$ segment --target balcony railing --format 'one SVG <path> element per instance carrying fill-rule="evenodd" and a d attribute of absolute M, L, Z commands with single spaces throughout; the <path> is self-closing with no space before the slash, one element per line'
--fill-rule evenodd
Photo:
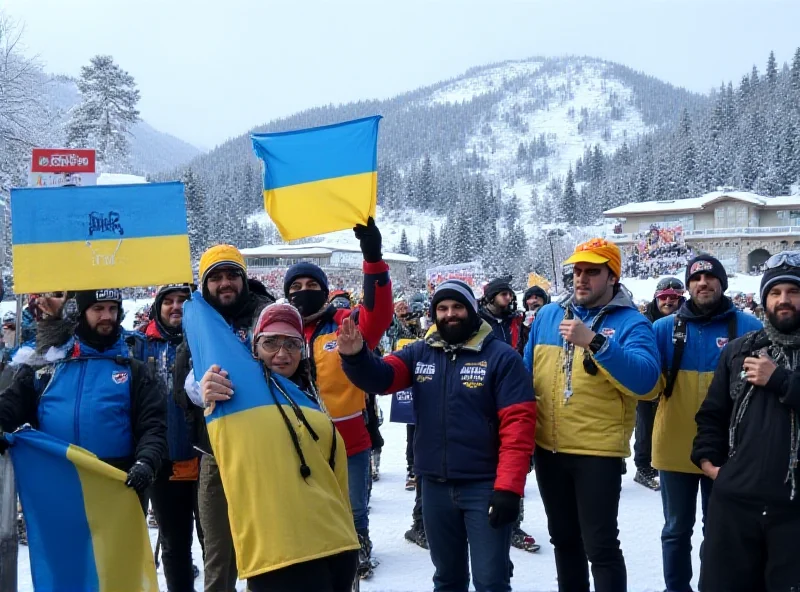
<path fill-rule="evenodd" d="M 775 227 L 757 227 L 735 228 L 717 228 L 693 230 L 688 230 L 684 231 L 684 238 L 693 239 L 705 237 L 745 237 L 749 236 L 753 237 L 774 236 L 800 236 L 800 226 L 779 226 Z M 634 242 L 643 238 L 646 233 L 623 233 L 619 234 L 610 234 L 606 237 L 613 242 L 624 243 Z"/>

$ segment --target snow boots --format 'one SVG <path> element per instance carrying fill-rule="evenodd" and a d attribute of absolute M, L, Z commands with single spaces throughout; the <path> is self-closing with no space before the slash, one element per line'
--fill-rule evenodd
<path fill-rule="evenodd" d="M 660 491 L 660 485 L 658 477 L 658 470 L 651 468 L 646 468 L 644 469 L 637 469 L 636 473 L 634 477 L 634 482 L 654 491 Z"/>
<path fill-rule="evenodd" d="M 423 549 L 428 549 L 427 537 L 422 523 L 415 523 L 404 535 L 406 540 L 417 545 Z"/>
<path fill-rule="evenodd" d="M 408 471 L 405 486 L 405 491 L 414 491 L 416 487 L 416 477 L 412 471 Z"/>
<path fill-rule="evenodd" d="M 367 532 L 363 531 L 358 531 L 358 538 L 360 545 L 360 547 L 358 555 L 359 563 L 357 571 L 358 575 L 361 579 L 367 579 L 371 578 L 377 565 L 377 561 L 372 556 L 372 544 Z"/>
<path fill-rule="evenodd" d="M 515 526 L 512 535 L 511 542 L 512 546 L 518 549 L 532 553 L 537 553 L 540 549 L 540 545 L 536 543 L 534 537 L 533 537 L 517 526 Z"/>
<path fill-rule="evenodd" d="M 370 459 L 371 469 L 371 475 L 372 481 L 378 481 L 380 476 L 379 474 L 380 468 L 380 460 L 381 454 L 380 450 L 375 450 L 373 449 L 371 453 Z"/>

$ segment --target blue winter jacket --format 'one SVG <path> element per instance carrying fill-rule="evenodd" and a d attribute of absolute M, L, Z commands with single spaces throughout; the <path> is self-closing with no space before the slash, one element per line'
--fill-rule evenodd
<path fill-rule="evenodd" d="M 197 454 L 192 446 L 189 430 L 184 411 L 176 402 L 173 396 L 173 379 L 176 351 L 180 341 L 170 341 L 161 335 L 155 321 L 151 321 L 147 326 L 144 332 L 136 331 L 127 334 L 126 339 L 130 347 L 132 357 L 150 366 L 156 375 L 160 377 L 167 387 L 166 398 L 167 437 L 169 448 L 169 460 L 176 462 L 184 461 L 196 458 Z"/>
<path fill-rule="evenodd" d="M 340 356 L 346 376 L 358 387 L 368 392 L 391 393 L 411 388 L 417 420 L 414 446 L 415 472 L 431 479 L 494 480 L 495 489 L 512 491 L 522 495 L 533 449 L 536 409 L 532 384 L 519 356 L 514 349 L 494 336 L 488 323 L 484 322 L 479 331 L 463 345 L 455 348 L 443 342 L 437 332 L 382 359 L 368 352 L 366 346 L 356 356 Z"/>

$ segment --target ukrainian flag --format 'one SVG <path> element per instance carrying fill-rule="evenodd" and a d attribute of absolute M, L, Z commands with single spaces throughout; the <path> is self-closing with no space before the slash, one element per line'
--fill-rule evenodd
<path fill-rule="evenodd" d="M 198 382 L 210 366 L 217 365 L 227 372 L 235 393 L 230 400 L 207 407 L 205 419 L 214 456 L 219 469 L 228 504 L 228 514 L 240 580 L 277 569 L 359 548 L 349 502 L 346 449 L 330 418 L 292 382 L 273 373 L 267 381 L 261 364 L 239 340 L 222 317 L 204 300 L 198 291 L 184 305 L 183 326 Z M 309 472 L 306 478 L 301 476 L 299 455 L 285 421 L 289 421 Z M 300 421 L 294 406 L 300 407 L 306 421 Z M 286 420 L 282 418 L 278 405 L 282 406 Z M 330 467 L 331 453 L 335 461 Z"/>
<path fill-rule="evenodd" d="M 75 290 L 191 282 L 192 276 L 183 183 L 174 182 L 150 184 L 11 189 L 12 242 L 14 285 L 16 293 L 36 293 L 57 290 Z"/>
<path fill-rule="evenodd" d="M 292 240 L 349 228 L 359 224 L 366 224 L 368 217 L 375 216 L 377 197 L 377 147 L 379 115 L 322 127 L 279 133 L 253 134 L 251 137 L 256 155 L 265 162 L 264 190 L 265 208 L 285 241 Z"/>
<path fill-rule="evenodd" d="M 26 521 L 33 586 L 37 592 L 158 592 L 156 571 L 143 511 L 138 498 L 132 489 L 125 486 L 125 473 L 103 462 L 87 451 L 30 428 L 6 435 Z"/>

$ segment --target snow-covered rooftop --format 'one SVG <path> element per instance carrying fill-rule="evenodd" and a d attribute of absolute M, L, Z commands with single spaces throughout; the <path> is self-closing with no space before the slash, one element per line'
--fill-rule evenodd
<path fill-rule="evenodd" d="M 361 253 L 358 245 L 321 242 L 296 245 L 279 244 L 275 245 L 263 245 L 259 247 L 241 249 L 242 255 L 248 257 L 300 258 L 305 257 L 312 257 L 325 258 L 330 257 L 334 252 Z M 391 262 L 413 263 L 418 261 L 417 257 L 401 254 L 384 252 L 384 260 Z"/>
<path fill-rule="evenodd" d="M 731 199 L 748 203 L 765 208 L 776 207 L 800 207 L 800 195 L 771 197 L 748 192 L 734 191 L 718 191 L 708 193 L 699 197 L 674 200 L 638 202 L 633 202 L 604 211 L 604 216 L 609 217 L 654 213 L 671 212 L 689 212 L 702 211 L 709 205 L 725 199 Z"/>

